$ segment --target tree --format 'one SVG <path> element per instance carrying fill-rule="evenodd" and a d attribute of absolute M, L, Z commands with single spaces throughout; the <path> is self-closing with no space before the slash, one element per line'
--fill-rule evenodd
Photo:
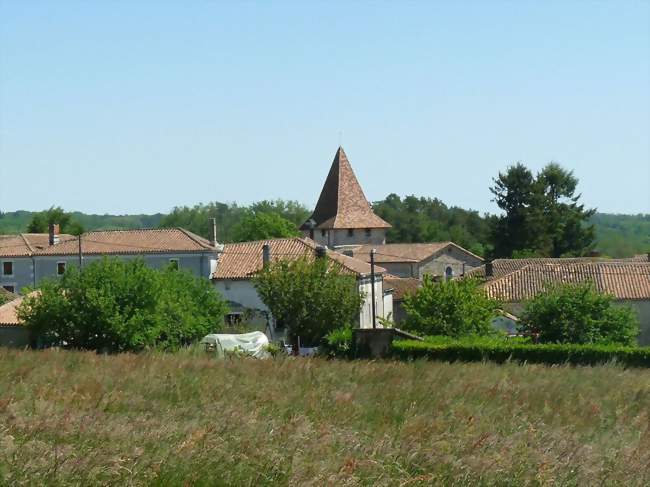
<path fill-rule="evenodd" d="M 495 184 L 490 189 L 498 206 L 506 213 L 502 216 L 493 219 L 491 226 L 491 237 L 495 257 L 511 257 L 518 254 L 557 257 L 568 255 L 583 255 L 593 250 L 594 232 L 593 225 L 585 225 L 596 210 L 587 210 L 579 203 L 580 195 L 575 194 L 578 182 L 573 173 L 564 169 L 556 163 L 550 163 L 535 176 L 522 163 L 517 163 L 493 180 Z"/>
<path fill-rule="evenodd" d="M 276 238 L 293 237 L 299 235 L 297 228 L 293 223 L 275 213 L 251 213 L 243 218 L 233 229 L 233 239 L 237 242 L 249 241 Z"/>
<path fill-rule="evenodd" d="M 207 280 L 195 277 L 189 273 L 172 269 L 156 270 L 146 267 L 141 259 L 129 260 L 105 259 L 86 265 L 82 270 L 72 267 L 58 280 L 43 280 L 38 294 L 28 296 L 19 308 L 18 314 L 30 331 L 46 345 L 64 345 L 70 348 L 97 350 L 113 352 L 137 351 L 150 347 L 173 349 L 189 344 L 209 333 L 217 331 L 223 326 L 223 317 L 227 310 L 226 304 Z"/>
<path fill-rule="evenodd" d="M 78 235 L 84 232 L 83 226 L 72 218 L 72 214 L 66 212 L 60 207 L 52 207 L 47 210 L 33 214 L 30 222 L 27 228 L 27 233 L 48 233 L 50 224 L 59 224 L 61 233 Z"/>
<path fill-rule="evenodd" d="M 354 324 L 358 319 L 363 298 L 358 289 L 355 277 L 344 273 L 338 264 L 326 258 L 318 258 L 313 261 L 302 258 L 295 260 L 283 259 L 270 264 L 254 278 L 253 282 L 261 299 L 268 308 L 278 324 L 285 326 L 289 337 L 293 343 L 299 336 L 302 344 L 318 345 L 327 333 L 337 328 Z"/>
<path fill-rule="evenodd" d="M 425 274 L 422 286 L 413 294 L 405 296 L 404 307 L 407 314 L 404 328 L 423 335 L 440 335 L 456 337 L 468 335 L 488 335 L 493 333 L 492 320 L 496 315 L 500 304 L 496 301 L 487 297 L 479 287 L 479 282 L 473 279 L 450 280 L 442 282 L 435 282 L 431 276 Z"/>
<path fill-rule="evenodd" d="M 525 303 L 520 323 L 520 329 L 523 333 L 537 335 L 540 343 L 572 343 L 583 344 L 602 343 L 628 345 L 633 345 L 639 332 L 639 321 L 631 308 L 614 304 L 613 296 L 598 293 L 590 282 L 580 284 L 570 284 L 550 285 L 544 291 Z"/>

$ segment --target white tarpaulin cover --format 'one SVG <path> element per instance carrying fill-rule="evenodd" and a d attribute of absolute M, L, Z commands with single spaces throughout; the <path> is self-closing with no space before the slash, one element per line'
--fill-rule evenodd
<path fill-rule="evenodd" d="M 201 341 L 201 343 L 214 346 L 216 352 L 221 355 L 225 352 L 232 352 L 238 349 L 256 358 L 268 358 L 270 355 L 266 348 L 269 343 L 267 336 L 261 332 L 258 331 L 244 334 L 210 334 L 205 336 Z"/>

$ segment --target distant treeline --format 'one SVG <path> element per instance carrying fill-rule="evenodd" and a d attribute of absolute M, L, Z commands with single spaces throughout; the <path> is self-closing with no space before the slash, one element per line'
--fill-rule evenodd
<path fill-rule="evenodd" d="M 456 207 L 449 207 L 438 199 L 410 196 L 401 198 L 396 195 L 390 195 L 385 199 L 374 203 L 373 207 L 378 214 L 393 225 L 388 234 L 388 242 L 419 242 L 451 240 L 480 255 L 487 256 L 491 252 L 490 229 L 495 217 Z M 139 215 L 97 215 L 71 212 L 71 219 L 80 224 L 85 230 L 151 228 L 181 226 L 207 238 L 211 237 L 210 217 L 217 218 L 218 239 L 223 242 L 235 241 L 234 229 L 244 217 L 253 213 L 275 213 L 298 226 L 308 218 L 310 211 L 306 206 L 294 201 L 277 200 L 260 202 L 246 206 L 230 203 L 215 202 L 187 207 L 176 207 L 169 214 Z M 613 257 L 626 257 L 650 251 L 650 214 L 628 215 L 597 213 L 589 218 L 589 223 L 594 225 L 596 237 L 595 249 L 602 254 Z M 25 211 L 0 213 L 0 234 L 25 232 L 36 213 Z"/>

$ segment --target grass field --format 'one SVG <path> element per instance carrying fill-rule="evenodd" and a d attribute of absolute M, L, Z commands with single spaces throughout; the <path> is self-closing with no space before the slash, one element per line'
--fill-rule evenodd
<path fill-rule="evenodd" d="M 546 485 L 650 485 L 650 373 L 646 370 L 623 369 L 613 366 L 586 368 L 477 364 L 346 362 L 299 359 L 268 361 L 239 360 L 220 362 L 203 356 L 150 354 L 109 356 L 63 351 L 25 352 L 0 349 L 0 484 L 239 485 L 410 485 L 451 484 Z"/>

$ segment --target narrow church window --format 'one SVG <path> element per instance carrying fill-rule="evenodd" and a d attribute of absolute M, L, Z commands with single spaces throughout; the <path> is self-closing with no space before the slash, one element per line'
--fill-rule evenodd
<path fill-rule="evenodd" d="M 372 236 L 371 235 L 371 230 L 370 228 L 366 228 L 365 231 L 365 235 L 368 237 Z"/>
<path fill-rule="evenodd" d="M 453 270 L 451 266 L 448 266 L 445 271 L 445 276 L 447 280 L 451 279 L 453 276 Z"/>
<path fill-rule="evenodd" d="M 348 229 L 348 232 L 347 233 L 349 237 L 352 237 L 354 234 L 354 230 L 352 229 Z"/>

